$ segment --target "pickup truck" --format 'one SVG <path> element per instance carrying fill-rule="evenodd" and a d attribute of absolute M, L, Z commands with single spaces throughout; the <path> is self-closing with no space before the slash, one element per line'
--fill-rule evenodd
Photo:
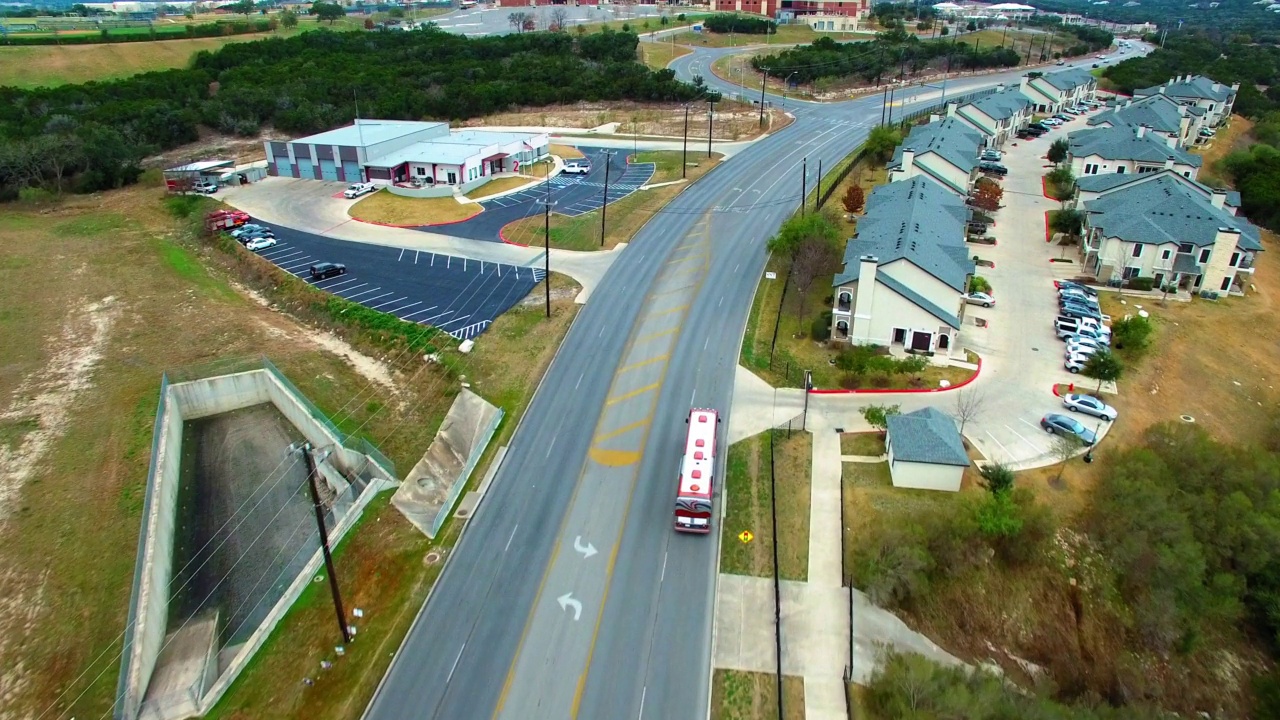
<path fill-rule="evenodd" d="M 1072 335 L 1080 335 L 1100 339 L 1109 343 L 1111 334 L 1110 328 L 1102 325 L 1095 320 L 1088 318 L 1080 318 L 1064 316 L 1058 316 L 1054 323 L 1056 334 L 1059 339 L 1065 339 Z"/>
<path fill-rule="evenodd" d="M 348 199 L 353 199 L 369 193 L 373 191 L 376 187 L 371 183 L 356 183 L 349 186 L 343 193 L 344 197 Z"/>

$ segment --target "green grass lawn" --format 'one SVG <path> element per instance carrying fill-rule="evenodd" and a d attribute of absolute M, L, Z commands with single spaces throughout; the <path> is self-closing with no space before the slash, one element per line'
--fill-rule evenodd
<path fill-rule="evenodd" d="M 728 504 L 722 529 L 721 571 L 734 574 L 773 577 L 773 533 L 770 468 L 770 443 L 768 433 L 749 438 L 731 446 L 727 460 L 726 493 Z M 803 581 L 807 578 L 807 555 L 809 539 L 811 435 L 797 431 L 789 435 L 783 430 L 774 432 L 773 460 L 777 481 L 777 503 L 779 576 L 783 579 Z M 754 539 L 744 543 L 739 536 L 744 531 L 752 532 Z"/>
<path fill-rule="evenodd" d="M 717 669 L 713 676 L 711 720 L 772 720 L 779 716 L 777 677 L 771 673 L 760 673 Z M 805 702 L 803 678 L 784 675 L 782 686 L 783 693 L 782 720 L 803 720 L 805 716 Z"/>
<path fill-rule="evenodd" d="M 676 38 L 675 43 L 696 47 L 742 47 L 756 45 L 784 45 L 808 43 L 823 35 L 815 32 L 807 25 L 795 24 L 797 25 L 779 25 L 777 33 L 771 35 L 734 33 L 716 33 L 705 30 L 701 33 L 690 31 L 679 33 Z M 828 33 L 836 37 L 840 34 Z"/>

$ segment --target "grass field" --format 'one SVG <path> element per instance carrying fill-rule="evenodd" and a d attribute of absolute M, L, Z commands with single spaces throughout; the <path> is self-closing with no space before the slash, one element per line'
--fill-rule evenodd
<path fill-rule="evenodd" d="M 0 46 L 0 86 L 30 88 L 117 79 L 144 72 L 187 67 L 196 53 L 207 50 L 216 50 L 229 43 L 255 41 L 271 35 L 267 34 L 249 34 L 235 36 L 124 43 L 56 46 Z"/>
<path fill-rule="evenodd" d="M 1254 124 L 1246 118 L 1236 115 L 1232 115 L 1228 126 L 1219 129 L 1216 136 L 1206 145 L 1192 151 L 1203 158 L 1202 168 L 1197 177 L 1200 182 L 1216 186 L 1227 187 L 1227 181 L 1218 165 L 1222 159 L 1232 152 L 1245 149 L 1252 144 L 1250 132 Z"/>
<path fill-rule="evenodd" d="M 726 468 L 726 490 L 728 502 L 722 529 L 721 572 L 762 577 L 773 577 L 772 543 L 773 533 L 770 470 L 770 446 L 768 434 L 761 434 L 739 442 L 730 447 Z M 788 439 L 786 430 L 775 431 L 773 446 L 777 493 L 779 575 L 781 579 L 802 581 L 807 580 L 810 502 L 811 435 L 797 430 Z M 738 536 L 744 531 L 749 531 L 756 537 L 745 544 Z"/>
<path fill-rule="evenodd" d="M 436 365 L 370 347 L 344 348 L 338 337 L 269 309 L 232 285 L 226 252 L 185 237 L 183 227 L 162 209 L 157 190 L 138 187 L 70 199 L 44 207 L 9 206 L 0 224 L 0 334 L 12 341 L 0 344 L 0 413 L 13 418 L 0 435 L 9 452 L 0 454 L 0 593 L 0 656 L 14 659 L 0 667 L 6 711 L 22 717 L 102 717 L 113 702 L 121 632 L 124 628 L 161 372 L 265 354 L 343 430 L 370 438 L 405 472 L 427 447 L 456 387 Z M 334 629 L 327 594 L 313 588 L 294 609 L 217 714 L 221 717 L 348 718 L 366 702 L 438 568 L 422 564 L 425 540 L 380 498 L 367 511 L 361 527 L 336 552 L 347 601 L 365 610 L 358 644 L 306 693 L 300 679 L 332 652 Z M 571 287 L 557 290 L 552 321 L 543 320 L 541 306 L 509 311 L 482 337 L 462 368 L 477 391 L 510 411 L 501 433 L 507 436 L 575 311 Z M 448 526 L 442 545 L 457 535 Z"/>
<path fill-rule="evenodd" d="M 841 445 L 841 455 L 879 456 L 886 452 L 885 442 L 878 432 L 865 432 L 861 433 L 842 433 L 840 437 Z"/>
<path fill-rule="evenodd" d="M 686 182 L 638 191 L 618 201 L 609 204 L 606 213 L 606 237 L 602 247 L 600 231 L 601 218 L 599 210 L 572 217 L 552 214 L 550 222 L 550 243 L 552 247 L 575 250 L 607 250 L 622 242 L 630 242 L 632 238 L 650 218 L 686 187 Z M 544 217 L 534 216 L 509 223 L 504 229 L 504 236 L 515 243 L 541 245 L 545 238 Z M 673 151 L 639 153 L 639 161 L 656 162 L 656 169 L 650 184 L 679 180 L 682 153 Z M 690 151 L 687 181 L 692 182 L 718 164 L 722 156 L 715 153 L 709 160 L 704 153 Z"/>
<path fill-rule="evenodd" d="M 693 52 L 690 48 L 663 42 L 646 43 L 642 42 L 639 47 L 641 61 L 651 68 L 657 70 L 665 69 L 673 60 Z"/>
<path fill-rule="evenodd" d="M 774 720 L 779 717 L 776 675 L 732 670 L 716 670 L 713 675 L 711 720 Z M 783 720 L 804 720 L 805 714 L 803 678 L 783 676 Z"/>
<path fill-rule="evenodd" d="M 384 189 L 366 197 L 352 205 L 348 212 L 355 219 L 367 222 L 393 225 L 410 226 L 454 222 L 465 219 L 483 211 L 482 206 L 471 203 L 460 203 L 452 197 L 434 198 L 412 198 L 395 195 Z"/>
<path fill-rule="evenodd" d="M 537 178 L 525 176 L 518 176 L 494 179 L 464 195 L 470 199 L 481 199 L 518 188 L 536 182 Z"/>

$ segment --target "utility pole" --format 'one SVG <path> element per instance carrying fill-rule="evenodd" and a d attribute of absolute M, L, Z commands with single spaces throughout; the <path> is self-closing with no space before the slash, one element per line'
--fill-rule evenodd
<path fill-rule="evenodd" d="M 548 188 L 547 199 L 543 201 L 544 207 L 544 279 L 546 302 L 546 317 L 551 318 L 550 278 L 549 271 L 549 224 L 550 210 L 556 204 L 550 201 L 549 185 Z M 602 208 L 602 223 L 603 221 L 603 206 Z"/>
<path fill-rule="evenodd" d="M 802 417 L 802 431 L 806 431 L 807 421 L 807 409 L 809 401 L 809 393 L 812 388 L 811 372 L 806 370 L 804 374 L 805 378 L 805 382 L 804 407 Z"/>
<path fill-rule="evenodd" d="M 821 197 L 822 160 L 819 157 L 816 181 L 816 191 L 814 208 L 814 212 L 818 211 L 820 207 Z"/>
<path fill-rule="evenodd" d="M 889 102 L 887 112 L 887 118 L 885 122 L 886 125 L 892 125 L 892 115 L 894 95 L 897 87 L 891 86 L 889 88 Z"/>
<path fill-rule="evenodd" d="M 708 122 L 707 159 L 711 158 L 712 154 L 713 116 L 714 118 L 714 101 L 709 101 Z"/>
<path fill-rule="evenodd" d="M 684 131 L 682 151 L 682 179 L 687 179 L 687 161 L 688 139 L 689 115 L 690 107 L 685 105 Z"/>
<path fill-rule="evenodd" d="M 302 452 L 307 468 L 308 484 L 320 539 L 326 572 L 328 577 L 337 620 L 340 628 L 344 643 L 349 644 L 352 640 L 350 630 L 346 620 L 335 569 L 333 563 L 325 521 L 325 512 L 320 499 L 316 483 L 316 470 L 312 453 L 313 448 L 310 442 L 304 442 L 299 445 L 291 445 L 290 450 L 294 452 Z"/>
<path fill-rule="evenodd" d="M 807 156 L 802 161 L 802 187 L 800 213 L 802 217 L 804 216 L 807 199 L 807 191 L 806 187 L 807 181 Z"/>
<path fill-rule="evenodd" d="M 762 68 L 762 82 L 760 103 L 759 112 L 759 123 L 762 128 L 764 124 L 765 96 L 767 80 L 769 70 L 766 68 Z"/>
<path fill-rule="evenodd" d="M 882 125 L 886 124 L 886 111 L 888 108 L 888 102 L 889 86 L 886 86 L 882 93 L 882 105 L 881 120 L 880 124 Z"/>
<path fill-rule="evenodd" d="M 615 153 L 607 150 L 602 153 L 605 157 L 605 169 L 604 190 L 602 199 L 601 216 L 601 247 L 604 247 L 606 234 L 606 217 L 608 197 L 609 178 L 609 174 L 611 158 Z"/>

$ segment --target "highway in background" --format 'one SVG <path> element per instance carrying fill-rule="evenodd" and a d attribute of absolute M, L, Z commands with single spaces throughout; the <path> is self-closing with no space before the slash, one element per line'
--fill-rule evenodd
<path fill-rule="evenodd" d="M 880 96 L 828 105 L 787 99 L 795 124 L 750 146 L 690 186 L 638 233 L 579 315 L 542 382 L 492 484 L 366 713 L 371 720 L 480 718 L 689 719 L 706 717 L 719 528 L 709 536 L 677 535 L 672 528 L 677 464 L 689 408 L 718 408 L 727 428 L 733 379 L 744 325 L 766 258 L 764 242 L 800 204 L 801 166 L 806 161 L 812 190 L 819 159 L 828 169 L 856 148 L 881 117 Z M 698 51 L 672 64 L 683 79 L 700 73 L 716 90 L 732 89 L 709 73 L 710 61 L 732 50 Z M 1018 79 L 1019 71 L 952 80 L 947 96 Z M 940 90 L 921 87 L 905 110 L 939 101 Z"/>

